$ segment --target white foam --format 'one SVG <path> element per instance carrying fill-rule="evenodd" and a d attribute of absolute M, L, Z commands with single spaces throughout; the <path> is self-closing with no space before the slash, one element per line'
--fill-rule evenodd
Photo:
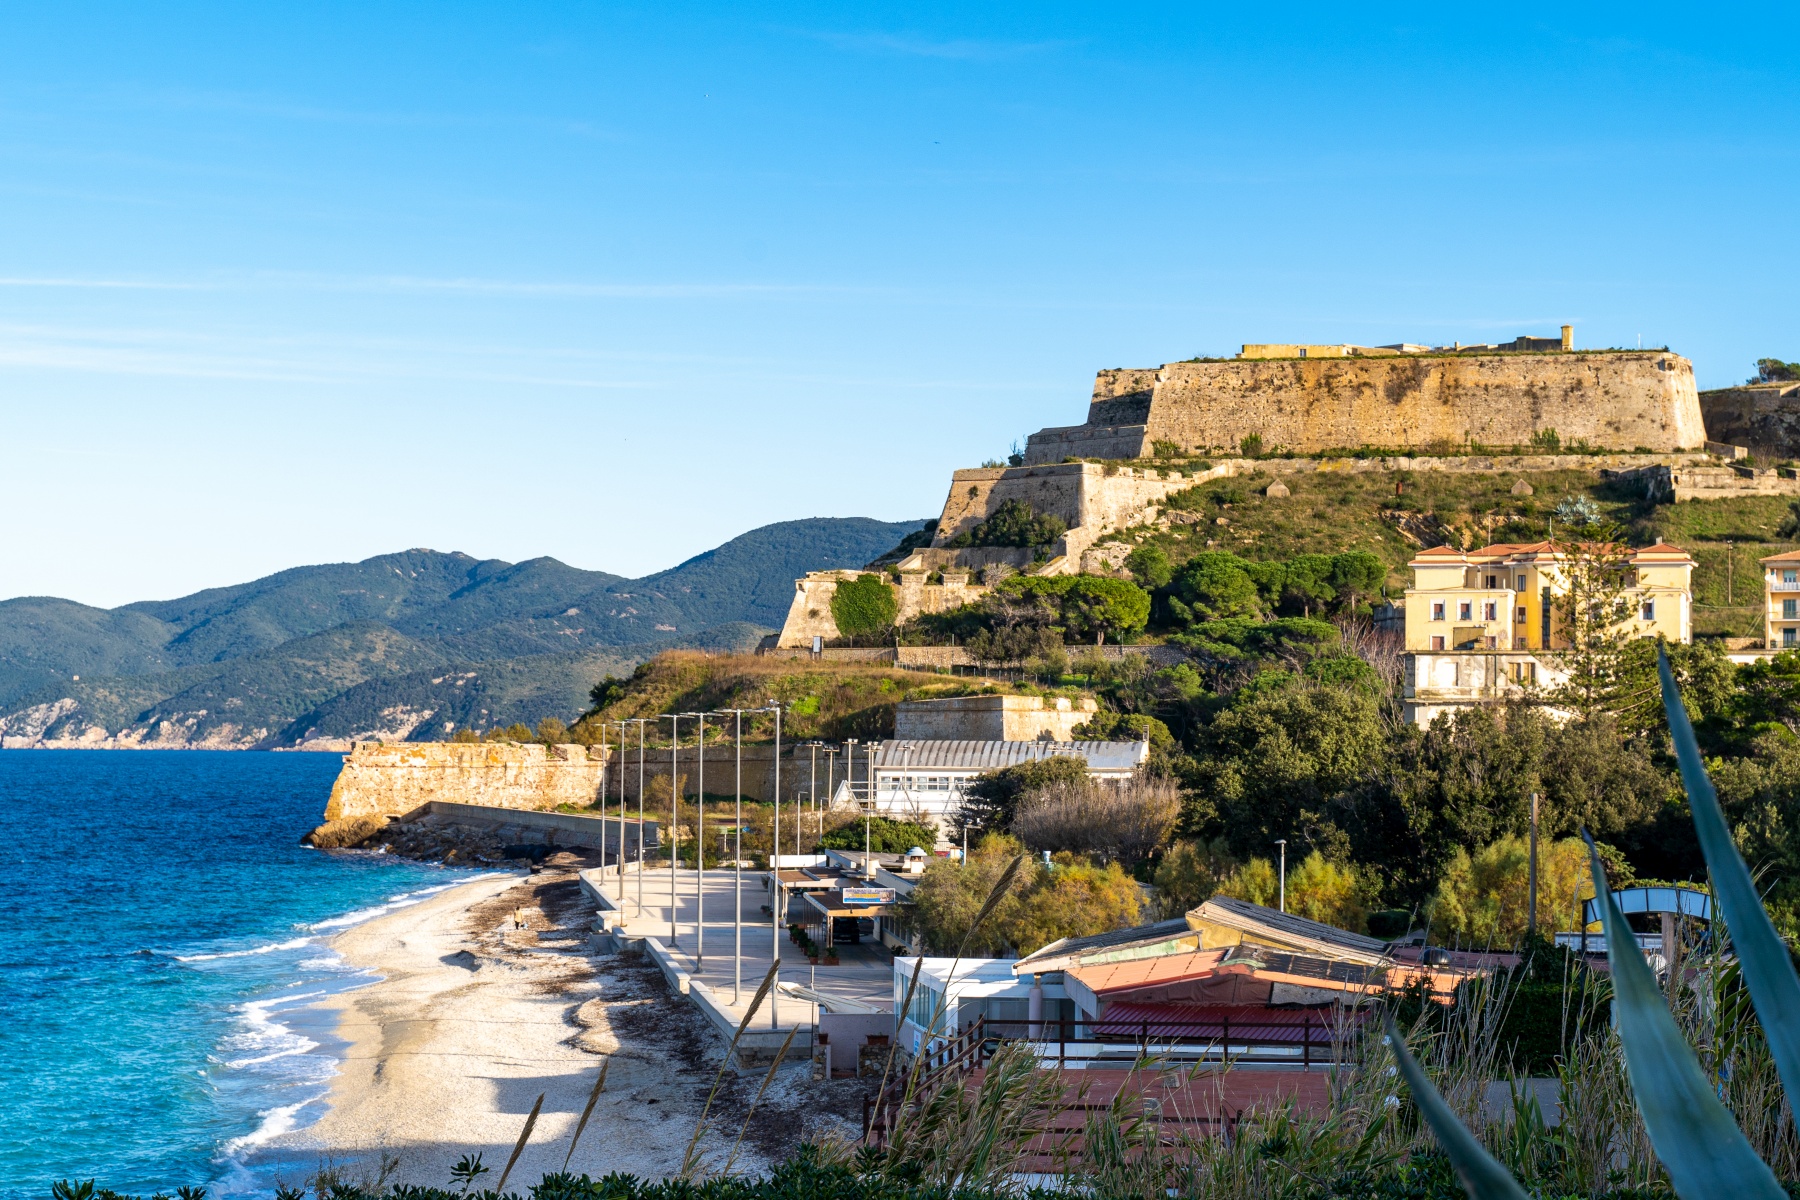
<path fill-rule="evenodd" d="M 499 872 L 489 872 L 411 892 L 395 894 L 384 904 L 356 910 L 346 914 L 314 923 L 310 928 L 316 931 L 336 930 L 363 923 L 399 909 L 412 906 L 422 902 L 431 896 L 475 880 L 503 874 Z"/>
<path fill-rule="evenodd" d="M 276 1138 L 295 1129 L 298 1125 L 297 1116 L 300 1111 L 315 1099 L 310 1097 L 306 1100 L 258 1112 L 262 1122 L 250 1133 L 227 1141 L 222 1148 L 223 1155 L 229 1159 L 267 1144 Z"/>
<path fill-rule="evenodd" d="M 242 950 L 207 954 L 183 955 L 175 956 L 176 961 L 187 962 L 210 961 L 260 955 L 279 951 L 299 949 L 309 945 L 312 940 L 309 936 Z"/>

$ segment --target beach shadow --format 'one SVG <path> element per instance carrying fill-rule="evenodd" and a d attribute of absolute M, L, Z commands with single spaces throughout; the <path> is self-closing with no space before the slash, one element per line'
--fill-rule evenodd
<path fill-rule="evenodd" d="M 440 961 L 447 965 L 461 967 L 473 972 L 480 970 L 480 963 L 473 953 L 465 949 L 439 957 Z"/>

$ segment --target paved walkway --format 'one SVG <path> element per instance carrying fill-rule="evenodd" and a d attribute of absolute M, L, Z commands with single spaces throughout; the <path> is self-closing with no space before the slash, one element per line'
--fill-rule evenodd
<path fill-rule="evenodd" d="M 893 954 L 872 941 L 839 948 L 839 966 L 812 965 L 767 910 L 766 871 L 743 869 L 740 897 L 734 869 L 708 867 L 704 885 L 704 926 L 696 925 L 702 894 L 697 888 L 697 871 L 683 868 L 674 872 L 674 933 L 671 929 L 671 870 L 652 868 L 641 875 L 628 867 L 622 888 L 617 874 L 610 870 L 597 880 L 618 904 L 624 917 L 622 928 L 625 937 L 650 937 L 672 949 L 683 970 L 708 985 L 717 1001 L 740 1016 L 769 968 L 772 941 L 780 947 L 780 982 L 811 989 L 829 999 L 840 998 L 891 1010 Z M 816 1005 L 790 996 L 776 997 L 778 1021 L 794 1021 L 793 1005 L 804 1004 L 807 1020 L 816 1019 Z M 760 1026 L 769 1011 L 767 1003 L 755 1022 Z M 734 911 L 741 916 L 741 927 L 733 922 Z"/>

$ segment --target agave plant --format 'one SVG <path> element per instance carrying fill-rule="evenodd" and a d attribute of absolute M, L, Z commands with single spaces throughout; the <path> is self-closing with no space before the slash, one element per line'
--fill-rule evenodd
<path fill-rule="evenodd" d="M 1653 1147 L 1680 1200 L 1786 1200 L 1787 1194 L 1770 1168 L 1757 1155 L 1708 1080 L 1669 1011 L 1656 980 L 1609 891 L 1601 862 L 1589 837 L 1590 861 L 1614 982 L 1614 1011 L 1632 1090 Z M 1734 845 L 1702 758 L 1665 653 L 1658 654 L 1662 698 L 1682 777 L 1718 903 L 1736 945 L 1739 966 L 1786 1094 L 1800 1096 L 1800 975 L 1762 905 L 1744 861 Z M 1524 1200 L 1526 1192 L 1457 1119 L 1418 1066 L 1390 1020 L 1387 1034 L 1399 1067 L 1420 1111 L 1453 1164 L 1467 1192 L 1477 1200 Z"/>

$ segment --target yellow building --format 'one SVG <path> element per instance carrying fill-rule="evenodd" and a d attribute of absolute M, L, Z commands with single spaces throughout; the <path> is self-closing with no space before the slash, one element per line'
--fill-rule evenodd
<path fill-rule="evenodd" d="M 1761 559 L 1765 583 L 1765 646 L 1771 650 L 1800 648 L 1800 551 L 1792 551 Z"/>
<path fill-rule="evenodd" d="M 1467 552 L 1442 546 L 1421 552 L 1411 562 L 1415 585 L 1405 592 L 1405 699 L 1408 719 L 1426 725 L 1443 711 L 1520 696 L 1561 682 L 1557 652 L 1570 646 L 1557 600 L 1568 591 L 1570 570 L 1579 551 L 1545 541 L 1532 544 L 1498 544 Z M 1677 547 L 1661 543 L 1631 551 L 1624 561 L 1628 636 L 1660 636 L 1680 644 L 1692 641 L 1691 556 Z"/>

